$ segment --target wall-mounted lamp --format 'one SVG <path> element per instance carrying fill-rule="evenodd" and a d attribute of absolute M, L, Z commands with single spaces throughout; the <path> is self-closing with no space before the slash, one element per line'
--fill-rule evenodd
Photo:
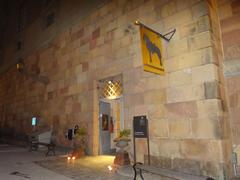
<path fill-rule="evenodd" d="M 24 64 L 22 59 L 20 59 L 16 65 L 17 70 L 23 74 L 30 77 L 35 80 L 40 82 L 44 84 L 48 84 L 49 82 L 49 78 L 46 76 L 42 76 L 37 74 L 37 73 L 29 71 L 25 66 L 25 64 Z"/>
<path fill-rule="evenodd" d="M 24 68 L 24 63 L 21 61 L 19 61 L 16 65 L 16 67 L 18 71 L 22 72 Z"/>

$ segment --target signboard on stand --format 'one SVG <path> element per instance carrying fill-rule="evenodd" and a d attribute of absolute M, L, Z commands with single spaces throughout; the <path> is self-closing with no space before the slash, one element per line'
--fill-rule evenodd
<path fill-rule="evenodd" d="M 148 126 L 147 122 L 148 124 L 146 117 L 147 116 L 135 116 L 133 121 L 134 133 L 134 137 L 137 138 L 146 138 L 148 137 L 147 124 Z"/>
<path fill-rule="evenodd" d="M 136 163 L 136 144 L 135 139 L 138 138 L 146 138 L 147 140 L 148 157 L 148 163 L 150 166 L 150 153 L 149 140 L 148 123 L 147 117 L 143 115 L 144 116 L 134 116 L 133 121 L 133 133 L 134 149 L 134 163 Z"/>

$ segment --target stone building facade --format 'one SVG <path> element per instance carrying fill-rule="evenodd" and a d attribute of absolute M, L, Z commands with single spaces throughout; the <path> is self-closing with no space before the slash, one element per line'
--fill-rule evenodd
<path fill-rule="evenodd" d="M 11 18 L 2 51 L 4 60 L 1 66 L 0 85 L 0 129 L 11 129 L 15 132 L 24 133 L 31 133 L 31 116 L 37 116 L 45 126 L 52 127 L 57 145 L 70 146 L 64 135 L 69 126 L 79 124 L 88 127 L 88 152 L 97 156 L 99 147 L 98 134 L 99 98 L 98 81 L 110 77 L 121 75 L 123 80 L 124 122 L 126 128 L 132 128 L 132 120 L 135 115 L 147 115 L 149 121 L 151 162 L 157 166 L 199 175 L 206 175 L 222 179 L 227 179 L 233 174 L 231 160 L 232 146 L 240 144 L 239 118 L 240 66 L 240 2 L 236 0 L 130 0 L 95 1 L 88 3 L 84 1 L 53 1 L 37 4 L 26 3 L 22 6 L 22 21 Z M 177 32 L 169 43 L 164 43 L 164 56 L 165 75 L 158 75 L 143 71 L 139 30 L 134 24 L 135 19 L 164 34 L 175 28 Z M 18 72 L 15 65 L 21 57 L 26 67 L 33 72 L 39 75 L 48 77 L 50 81 L 47 85 L 36 81 L 32 78 Z M 137 155 L 137 160 L 143 162 L 146 157 L 145 140 L 137 140 L 137 146 L 144 148 L 138 148 Z"/>

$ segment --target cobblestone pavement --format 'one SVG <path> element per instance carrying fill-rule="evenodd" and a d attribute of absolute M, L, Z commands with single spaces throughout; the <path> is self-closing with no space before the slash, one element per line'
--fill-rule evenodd
<path fill-rule="evenodd" d="M 108 165 L 112 165 L 113 161 L 113 157 L 109 156 L 91 156 L 87 157 L 83 157 L 79 159 L 68 161 L 66 157 L 59 158 L 55 159 L 39 161 L 35 162 L 39 165 L 43 167 L 70 178 L 76 180 L 128 180 L 132 179 L 132 178 L 124 176 L 117 174 L 114 170 L 110 172 L 108 169 Z"/>

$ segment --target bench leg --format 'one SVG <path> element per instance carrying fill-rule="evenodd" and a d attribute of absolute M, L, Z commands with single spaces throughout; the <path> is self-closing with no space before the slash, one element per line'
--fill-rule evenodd
<path fill-rule="evenodd" d="M 46 154 L 46 156 L 48 156 L 50 152 L 51 151 L 52 151 L 50 147 L 48 145 L 48 150 Z"/>
<path fill-rule="evenodd" d="M 137 176 L 137 170 L 136 165 L 139 164 L 143 164 L 141 163 L 136 163 L 133 165 L 134 173 L 134 180 L 136 180 Z M 144 180 L 144 178 L 142 174 L 142 170 L 140 169 L 139 168 L 139 173 L 142 180 Z"/>
<path fill-rule="evenodd" d="M 33 151 L 37 151 L 38 147 L 38 144 L 34 143 L 30 143 L 29 150 L 29 152 Z"/>
<path fill-rule="evenodd" d="M 53 154 L 55 157 L 55 146 L 53 149 Z"/>
<path fill-rule="evenodd" d="M 55 154 L 55 146 L 53 146 L 49 145 L 51 146 L 47 146 L 48 148 L 48 152 L 47 150 L 46 156 L 48 156 L 51 151 L 54 156 Z"/>
<path fill-rule="evenodd" d="M 134 172 L 134 180 L 136 180 L 137 175 L 137 171 L 135 165 L 136 167 L 136 162 L 133 166 Z"/>
<path fill-rule="evenodd" d="M 47 152 L 45 155 L 46 156 L 50 155 L 49 154 L 49 148 Z"/>
<path fill-rule="evenodd" d="M 30 143 L 29 146 L 29 152 L 31 152 L 33 150 L 32 143 Z"/>
<path fill-rule="evenodd" d="M 144 180 L 142 173 L 142 170 L 140 168 L 140 173 L 139 173 L 142 180 Z"/>
<path fill-rule="evenodd" d="M 37 145 L 39 144 L 35 144 L 33 145 L 34 151 L 37 151 L 39 146 Z"/>
<path fill-rule="evenodd" d="M 54 156 L 55 156 L 55 146 L 52 146 L 51 150 Z"/>

